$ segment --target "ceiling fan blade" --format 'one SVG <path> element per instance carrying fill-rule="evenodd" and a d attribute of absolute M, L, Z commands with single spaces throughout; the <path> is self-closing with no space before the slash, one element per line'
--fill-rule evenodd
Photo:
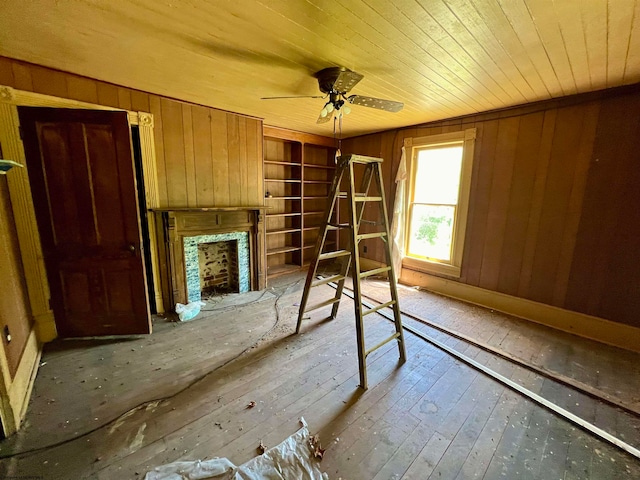
<path fill-rule="evenodd" d="M 335 90 L 339 92 L 346 93 L 350 91 L 355 85 L 363 79 L 363 75 L 353 71 L 345 70 L 340 72 L 333 86 Z"/>
<path fill-rule="evenodd" d="M 353 95 L 348 97 L 348 101 L 353 104 L 384 110 L 390 112 L 398 112 L 403 109 L 404 104 L 400 102 L 358 95 Z"/>
<path fill-rule="evenodd" d="M 262 100 L 279 99 L 283 99 L 304 98 L 324 98 L 324 96 L 322 95 L 316 95 L 312 96 L 283 96 L 267 97 L 263 97 L 259 98 Z"/>

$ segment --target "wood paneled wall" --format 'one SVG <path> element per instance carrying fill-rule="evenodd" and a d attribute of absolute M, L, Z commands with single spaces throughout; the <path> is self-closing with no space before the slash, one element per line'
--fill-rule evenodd
<path fill-rule="evenodd" d="M 7 85 L 18 89 L 135 111 L 151 112 L 155 121 L 154 129 L 158 176 L 160 208 L 225 206 L 258 206 L 264 203 L 262 163 L 262 124 L 261 120 L 175 100 L 6 58 L 0 56 L 0 85 Z"/>
<path fill-rule="evenodd" d="M 5 354 L 11 379 L 4 379 L 8 383 L 14 378 L 29 336 L 33 327 L 33 322 L 29 306 L 22 264 L 18 245 L 12 208 L 6 178 L 0 175 L 0 272 L 3 285 L 3 292 L 0 296 L 0 334 L 3 347 L 1 351 Z M 8 343 L 2 330 L 7 326 L 12 340 Z"/>
<path fill-rule="evenodd" d="M 434 134 L 476 127 L 477 133 L 467 232 L 460 282 L 635 326 L 640 325 L 640 90 L 637 86 L 574 97 L 411 128 L 352 138 L 343 142 L 343 152 L 379 156 L 385 159 L 385 181 L 390 207 L 393 203 L 394 179 L 404 138 Z M 369 258 L 383 261 L 381 250 L 369 249 Z"/>

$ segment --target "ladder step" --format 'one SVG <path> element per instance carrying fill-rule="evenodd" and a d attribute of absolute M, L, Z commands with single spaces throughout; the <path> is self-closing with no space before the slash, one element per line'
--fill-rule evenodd
<path fill-rule="evenodd" d="M 371 233 L 361 234 L 357 235 L 357 240 L 386 237 L 386 232 L 373 232 L 375 233 Z"/>
<path fill-rule="evenodd" d="M 340 224 L 328 223 L 327 226 L 327 230 L 335 230 L 345 228 L 350 228 L 350 225 L 348 224 Z"/>
<path fill-rule="evenodd" d="M 344 192 L 344 191 L 338 193 L 338 198 L 339 198 L 343 199 L 348 198 L 348 192 Z M 354 193 L 354 198 L 367 198 L 365 194 L 366 193 Z"/>
<path fill-rule="evenodd" d="M 388 266 L 385 267 L 382 267 L 375 269 L 370 270 L 363 272 L 360 273 L 360 279 L 364 278 L 381 273 L 387 272 L 392 268 Z"/>
<path fill-rule="evenodd" d="M 338 282 L 346 278 L 342 275 L 338 275 L 322 278 L 313 282 L 312 281 L 311 287 L 314 287 L 326 284 L 333 282 Z"/>
<path fill-rule="evenodd" d="M 362 312 L 363 317 L 369 314 L 377 312 L 377 311 L 392 305 L 396 303 L 394 299 L 390 301 L 385 303 L 377 306 L 371 309 Z"/>
<path fill-rule="evenodd" d="M 365 196 L 359 197 L 361 196 L 356 196 L 355 198 L 354 196 L 354 201 L 359 202 L 367 202 L 378 201 L 382 201 L 382 197 L 380 196 Z"/>
<path fill-rule="evenodd" d="M 347 250 L 339 250 L 335 251 L 323 253 L 318 256 L 318 261 L 322 260 L 340 257 L 343 256 L 347 256 L 351 255 L 351 252 Z"/>
<path fill-rule="evenodd" d="M 323 307 L 337 303 L 340 301 L 340 298 L 334 298 L 314 305 L 304 310 L 304 313 L 306 313 Z"/>
<path fill-rule="evenodd" d="M 365 351 L 364 355 L 365 357 L 367 356 L 374 351 L 378 349 L 384 345 L 392 340 L 396 339 L 400 337 L 400 333 L 396 331 L 396 333 L 381 342 L 373 347 Z"/>

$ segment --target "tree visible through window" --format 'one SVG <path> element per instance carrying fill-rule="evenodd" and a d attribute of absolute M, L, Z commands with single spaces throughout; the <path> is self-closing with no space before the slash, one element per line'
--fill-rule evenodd
<path fill-rule="evenodd" d="M 410 195 L 408 207 L 406 255 L 409 260 L 414 259 L 441 265 L 439 272 L 458 275 L 461 261 L 464 226 L 460 222 L 466 222 L 470 178 L 474 131 L 468 140 L 463 132 L 420 138 L 413 146 Z"/>

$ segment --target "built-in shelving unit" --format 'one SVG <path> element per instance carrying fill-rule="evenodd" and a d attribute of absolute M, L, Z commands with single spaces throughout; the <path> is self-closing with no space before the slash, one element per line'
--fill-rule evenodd
<path fill-rule="evenodd" d="M 269 127 L 265 127 L 264 148 L 264 179 L 265 205 L 270 207 L 266 216 L 266 248 L 268 276 L 274 276 L 293 271 L 308 265 L 313 255 L 335 169 L 335 149 L 331 138 L 305 134 Z M 336 244 L 336 231 L 328 232 L 330 242 Z"/>

